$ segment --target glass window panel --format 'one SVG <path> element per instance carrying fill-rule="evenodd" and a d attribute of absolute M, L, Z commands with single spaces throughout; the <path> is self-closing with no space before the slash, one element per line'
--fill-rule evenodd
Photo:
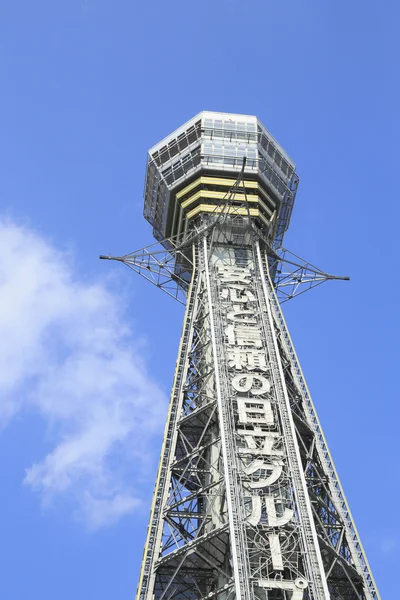
<path fill-rule="evenodd" d="M 184 172 L 182 165 L 178 165 L 180 166 L 174 171 L 174 176 L 175 180 L 176 180 L 183 176 Z"/>
<path fill-rule="evenodd" d="M 169 161 L 169 155 L 167 147 L 164 147 L 164 148 L 160 150 L 160 156 L 162 163 L 165 163 L 168 159 Z"/>
<path fill-rule="evenodd" d="M 188 146 L 188 140 L 186 136 L 186 134 L 181 134 L 178 138 L 178 145 L 180 152 Z"/>
<path fill-rule="evenodd" d="M 266 137 L 266 136 L 263 135 L 261 139 L 261 145 L 264 150 L 267 150 L 268 146 L 268 141 Z"/>
<path fill-rule="evenodd" d="M 197 131 L 191 128 L 187 133 L 188 143 L 191 144 L 197 139 L 198 135 L 197 136 Z"/>
<path fill-rule="evenodd" d="M 179 153 L 178 145 L 177 144 L 177 140 L 173 140 L 169 145 L 169 150 L 171 158 Z"/>
<path fill-rule="evenodd" d="M 173 170 L 182 162 L 180 160 L 176 161 L 176 162 L 172 164 L 172 168 Z"/>
<path fill-rule="evenodd" d="M 273 158 L 274 158 L 275 150 L 271 143 L 270 142 L 268 146 L 268 150 L 267 150 L 269 155 Z"/>

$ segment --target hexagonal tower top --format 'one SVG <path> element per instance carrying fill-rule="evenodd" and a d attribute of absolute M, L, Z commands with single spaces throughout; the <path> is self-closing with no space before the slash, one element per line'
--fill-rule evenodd
<path fill-rule="evenodd" d="M 154 236 L 159 240 L 174 236 L 184 235 L 189 228 L 191 220 L 203 213 L 215 210 L 237 178 L 246 157 L 243 176 L 253 216 L 266 231 L 275 247 L 281 245 L 284 233 L 288 228 L 298 184 L 298 177 L 295 171 L 295 164 L 264 126 L 255 116 L 203 111 L 191 119 L 149 150 L 146 174 L 144 215 L 153 227 Z"/>

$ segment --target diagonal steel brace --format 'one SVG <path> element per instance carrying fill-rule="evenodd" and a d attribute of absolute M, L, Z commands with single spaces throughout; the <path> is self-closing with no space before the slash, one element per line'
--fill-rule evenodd
<path fill-rule="evenodd" d="M 186 300 L 186 293 L 190 284 L 191 272 L 193 265 L 187 254 L 174 247 L 172 242 L 168 240 L 170 248 L 168 250 L 159 243 L 156 243 L 120 257 L 100 255 L 100 259 L 114 260 L 121 262 L 185 306 Z"/>
<path fill-rule="evenodd" d="M 314 265 L 295 254 L 284 248 L 280 248 L 279 250 L 268 253 L 270 270 L 273 277 L 274 284 L 278 299 L 281 304 L 329 280 L 349 280 L 350 278 L 346 276 L 338 276 L 326 273 Z"/>

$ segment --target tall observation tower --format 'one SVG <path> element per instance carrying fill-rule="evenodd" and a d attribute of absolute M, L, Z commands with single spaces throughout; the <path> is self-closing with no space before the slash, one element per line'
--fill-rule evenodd
<path fill-rule="evenodd" d="M 290 220 L 298 183 L 294 163 L 256 117 L 203 111 L 150 150 L 146 173 L 144 217 L 152 224 L 157 244 L 118 258 L 186 306 L 181 339 L 137 594 L 137 600 L 379 600 L 379 595 L 303 375 L 279 304 L 328 279 L 336 279 L 281 247 Z"/>

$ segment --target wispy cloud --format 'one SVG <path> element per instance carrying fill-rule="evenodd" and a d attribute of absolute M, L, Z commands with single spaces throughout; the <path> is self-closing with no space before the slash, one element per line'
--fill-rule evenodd
<path fill-rule="evenodd" d="M 139 482 L 146 468 L 146 457 L 155 431 L 160 429 L 164 419 L 166 400 L 158 385 L 151 379 L 141 358 L 139 348 L 127 323 L 120 298 L 103 282 L 89 283 L 74 271 L 73 262 L 68 254 L 59 252 L 54 246 L 32 230 L 9 221 L 0 220 L 0 383 L 0 424 L 4 427 L 12 417 L 27 408 L 38 411 L 49 425 L 50 436 L 54 443 L 52 451 L 39 462 L 27 467 L 24 483 L 40 493 L 45 505 L 53 503 L 56 498 L 66 496 L 75 503 L 76 515 L 93 529 L 114 522 L 137 507 L 140 502 L 140 494 L 132 487 Z"/>

